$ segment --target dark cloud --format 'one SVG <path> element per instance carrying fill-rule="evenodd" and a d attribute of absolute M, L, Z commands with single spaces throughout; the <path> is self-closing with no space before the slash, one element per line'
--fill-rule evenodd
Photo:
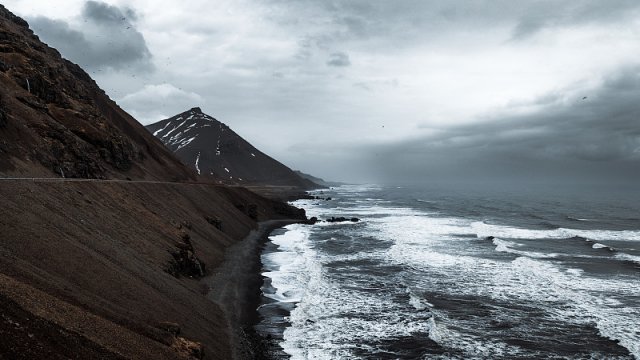
<path fill-rule="evenodd" d="M 638 17 L 640 10 L 640 2 L 627 0 L 616 0 L 605 2 L 594 0 L 585 0 L 573 2 L 540 1 L 528 3 L 523 7 L 523 11 L 518 13 L 517 22 L 512 34 L 512 40 L 521 40 L 529 38 L 544 29 L 556 29 L 566 27 L 589 25 L 596 25 L 626 21 Z"/>
<path fill-rule="evenodd" d="M 95 22 L 112 25 L 120 25 L 124 22 L 129 24 L 137 19 L 137 14 L 131 9 L 126 7 L 121 9 L 101 2 L 93 1 L 87 1 L 82 12 L 82 16 Z"/>
<path fill-rule="evenodd" d="M 565 179 L 569 181 L 587 182 L 607 181 L 614 179 L 621 181 L 635 181 L 640 174 L 640 101 L 640 66 L 621 70 L 604 81 L 601 86 L 585 94 L 567 89 L 566 94 L 558 93 L 546 96 L 533 104 L 541 104 L 535 112 L 522 115 L 496 115 L 470 125 L 442 128 L 430 128 L 431 134 L 412 141 L 366 149 L 371 154 L 369 161 L 396 180 L 404 178 L 439 179 L 457 178 L 472 181 L 478 178 L 487 178 L 513 180 Z M 506 109 L 513 113 L 515 109 Z"/>
<path fill-rule="evenodd" d="M 135 12 L 130 9 L 122 9 L 102 3 L 93 1 L 89 1 L 84 4 L 82 14 L 79 20 L 82 24 L 81 28 L 76 28 L 71 24 L 63 21 L 40 17 L 28 19 L 34 31 L 45 42 L 59 50 L 64 57 L 79 64 L 88 71 L 102 71 L 108 68 L 118 70 L 130 69 L 144 72 L 153 70 L 151 55 L 144 38 L 140 32 L 136 30 L 133 22 L 136 18 Z"/>
<path fill-rule="evenodd" d="M 327 65 L 330 66 L 339 67 L 343 67 L 350 66 L 351 64 L 349 57 L 346 53 L 341 52 L 337 52 L 329 55 L 329 60 L 328 58 Z"/>
<path fill-rule="evenodd" d="M 427 42 L 451 31 L 473 33 L 494 28 L 512 27 L 511 40 L 524 40 L 546 28 L 559 28 L 580 25 L 622 22 L 637 18 L 640 13 L 640 2 L 633 0 L 612 0 L 608 1 L 592 0 L 565 1 L 547 0 L 514 1 L 510 0 L 486 0 L 464 1 L 435 0 L 431 1 L 409 0 L 398 2 L 379 0 L 357 0 L 349 1 L 331 0 L 318 2 L 314 0 L 275 0 L 272 5 L 284 7 L 284 16 L 280 20 L 280 24 L 299 26 L 288 18 L 294 14 L 302 14 L 319 19 L 325 24 L 330 24 L 329 28 L 321 30 L 322 36 L 333 41 L 354 40 L 373 40 L 379 47 L 381 42 L 392 47 L 411 46 L 418 42 Z M 315 30 L 312 25 L 302 36 L 307 36 Z"/>

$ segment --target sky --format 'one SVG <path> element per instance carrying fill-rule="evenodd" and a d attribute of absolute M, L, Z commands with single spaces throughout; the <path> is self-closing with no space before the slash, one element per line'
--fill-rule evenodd
<path fill-rule="evenodd" d="M 291 167 L 331 180 L 373 182 L 511 182 L 635 184 L 640 174 L 640 2 L 634 0 L 517 0 L 397 0 L 192 0 L 188 1 L 116 0 L 95 1 L 73 0 L 40 1 L 4 0 L 5 7 L 27 20 L 42 40 L 59 50 L 64 57 L 81 65 L 116 102 L 143 124 L 153 123 L 196 106 L 226 124 L 258 148 Z"/>

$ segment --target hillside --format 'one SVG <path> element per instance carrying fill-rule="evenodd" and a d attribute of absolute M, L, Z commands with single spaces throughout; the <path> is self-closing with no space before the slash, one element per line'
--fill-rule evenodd
<path fill-rule="evenodd" d="M 205 283 L 189 276 L 175 276 L 171 274 L 172 254 L 185 246 L 186 235 L 207 276 L 214 274 L 224 258 L 226 248 L 242 239 L 256 226 L 255 220 L 300 217 L 304 214 L 283 204 L 261 198 L 244 189 L 202 184 L 84 181 L 32 181 L 6 180 L 0 183 L 0 286 L 0 359 L 34 359 L 100 358 L 111 359 L 160 359 L 197 358 L 186 345 L 197 342 L 203 345 L 207 359 L 229 359 L 232 350 L 227 316 L 217 304 L 207 299 L 208 288 Z M 175 335 L 168 324 L 175 324 L 181 331 Z"/>
<path fill-rule="evenodd" d="M 63 59 L 57 51 L 41 43 L 24 22 L 0 5 L 0 188 L 0 359 L 230 359 L 237 353 L 239 322 L 232 322 L 228 301 L 243 302 L 241 296 L 226 296 L 217 302 L 210 284 L 232 245 L 246 244 L 246 237 L 267 220 L 280 219 L 290 223 L 304 219 L 304 211 L 260 196 L 244 188 L 189 182 L 196 179 L 196 174 L 185 166 L 158 140 L 108 98 L 81 68 Z M 228 274 L 231 280 L 219 286 L 250 292 L 259 289 Z M 251 265 L 254 258 L 241 258 L 239 264 Z"/>
<path fill-rule="evenodd" d="M 194 174 L 173 157 L 169 152 L 134 119 L 115 104 L 80 67 L 62 58 L 58 51 L 42 43 L 32 32 L 25 21 L 11 13 L 0 5 L 0 98 L 0 176 L 110 178 L 120 178 L 178 180 L 194 179 Z"/>
<path fill-rule="evenodd" d="M 203 176 L 211 176 L 226 183 L 234 183 L 248 185 L 258 185 L 289 186 L 301 189 L 310 189 L 318 186 L 314 183 L 299 176 L 288 167 L 258 150 L 228 127 L 212 117 L 203 113 L 200 108 L 196 107 L 165 120 L 147 126 L 148 130 L 165 144 L 183 163 L 192 168 L 199 174 Z"/>

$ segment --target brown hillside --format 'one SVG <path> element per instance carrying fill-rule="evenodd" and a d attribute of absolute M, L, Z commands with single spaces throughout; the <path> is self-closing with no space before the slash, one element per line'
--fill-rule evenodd
<path fill-rule="evenodd" d="M 62 58 L 58 51 L 42 43 L 32 32 L 25 21 L 11 13 L 0 4 L 0 176 L 71 177 L 94 178 L 123 178 L 175 180 L 193 179 L 194 174 L 184 166 L 134 119 L 115 104 L 79 66 Z"/>
<path fill-rule="evenodd" d="M 254 208 L 257 220 L 296 216 L 291 207 L 259 197 L 244 189 L 206 185 L 92 181 L 70 182 L 2 181 L 0 185 L 0 305 L 0 358 L 77 358 L 110 358 L 151 359 L 180 358 L 179 352 L 170 349 L 183 341 L 169 333 L 162 323 L 174 323 L 180 326 L 180 338 L 204 344 L 207 359 L 229 359 L 230 349 L 227 321 L 219 306 L 207 299 L 205 284 L 186 275 L 176 278 L 167 272 L 172 257 L 170 253 L 183 243 L 182 236 L 188 233 L 196 256 L 206 264 L 205 273 L 210 276 L 222 261 L 225 249 L 245 236 L 256 226 L 249 208 Z"/>

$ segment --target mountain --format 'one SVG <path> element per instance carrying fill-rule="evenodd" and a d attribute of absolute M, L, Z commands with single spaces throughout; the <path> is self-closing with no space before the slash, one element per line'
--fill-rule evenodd
<path fill-rule="evenodd" d="M 343 183 L 330 181 L 327 181 L 321 178 L 316 177 L 298 170 L 295 170 L 295 173 L 301 177 L 313 182 L 314 183 L 326 188 L 343 185 Z"/>
<path fill-rule="evenodd" d="M 148 130 L 159 139 L 185 164 L 195 169 L 198 174 L 205 176 L 212 176 L 226 183 L 285 186 L 290 186 L 303 189 L 309 189 L 319 187 L 311 181 L 303 178 L 286 166 L 258 150 L 228 127 L 212 117 L 203 113 L 200 108 L 196 107 L 172 117 L 147 126 Z"/>
<path fill-rule="evenodd" d="M 259 240 L 248 236 L 276 218 L 285 223 L 304 221 L 304 211 L 260 196 L 244 188 L 214 184 L 171 181 L 196 179 L 196 173 L 177 160 L 171 151 L 107 97 L 81 68 L 63 59 L 57 51 L 40 42 L 25 21 L 0 7 L 0 359 L 190 359 L 231 359 L 242 349 L 244 329 L 251 329 L 261 284 Z M 232 271 L 218 271 L 231 248 L 238 250 Z M 243 312 L 233 311 L 234 307 L 247 307 Z M 61 179 L 62 176 L 90 179 Z M 213 282 L 221 272 L 225 277 Z"/>
<path fill-rule="evenodd" d="M 0 103 L 0 176 L 99 178 L 125 178 L 167 180 L 186 180 L 195 178 L 193 172 L 185 167 L 133 118 L 112 101 L 80 67 L 62 58 L 58 51 L 41 42 L 24 20 L 14 15 L 0 5 Z"/>

